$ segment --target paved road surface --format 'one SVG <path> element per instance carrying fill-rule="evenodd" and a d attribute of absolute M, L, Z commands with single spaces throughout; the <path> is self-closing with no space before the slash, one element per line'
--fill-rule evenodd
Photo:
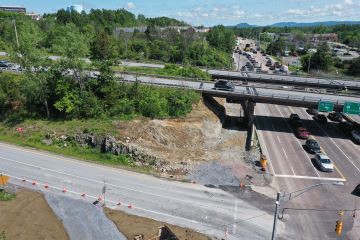
<path fill-rule="evenodd" d="M 11 176 L 10 183 L 30 185 L 33 179 L 39 182 L 35 187 L 44 190 L 44 184 L 48 182 L 50 191 L 77 199 L 81 198 L 80 193 L 87 193 L 85 200 L 92 202 L 101 194 L 105 182 L 107 189 L 105 197 L 107 205 L 114 207 L 120 201 L 123 209 L 127 212 L 152 218 L 185 227 L 189 227 L 209 235 L 215 235 L 220 238 L 227 232 L 229 239 L 267 239 L 271 237 L 273 202 L 272 198 L 267 211 L 261 210 L 262 206 L 261 199 L 247 202 L 235 197 L 238 192 L 228 193 L 219 189 L 207 188 L 198 184 L 176 182 L 164 180 L 149 176 L 123 170 L 87 163 L 32 150 L 22 148 L 0 143 L 0 168 L 3 173 Z M 66 187 L 67 193 L 60 192 Z M 24 176 L 28 182 L 21 181 Z M 127 208 L 130 203 L 133 208 Z"/>
<path fill-rule="evenodd" d="M 320 125 L 312 120 L 312 116 L 306 113 L 305 109 L 263 104 L 257 104 L 255 121 L 260 141 L 264 144 L 263 151 L 269 158 L 271 174 L 275 177 L 274 187 L 279 191 L 289 193 L 316 184 L 324 184 L 309 191 L 295 199 L 283 204 L 281 208 L 288 207 L 317 210 L 285 210 L 285 232 L 278 233 L 281 239 L 294 239 L 290 236 L 304 236 L 299 239 L 336 239 L 335 230 L 336 222 L 339 218 L 337 210 L 352 210 L 360 205 L 360 199 L 350 194 L 356 185 L 360 183 L 360 161 L 358 157 L 360 153 L 360 147 L 356 145 L 337 129 L 336 123 L 330 122 L 324 125 Z M 313 162 L 313 155 L 306 152 L 303 148 L 304 141 L 296 138 L 288 123 L 289 113 L 298 113 L 309 130 L 319 142 L 323 149 L 336 165 L 336 171 L 329 173 L 321 172 Z M 353 211 L 346 211 L 343 235 L 355 240 L 360 238 L 359 218 L 352 218 Z M 344 182 L 345 186 L 335 186 L 331 184 L 338 181 Z"/>

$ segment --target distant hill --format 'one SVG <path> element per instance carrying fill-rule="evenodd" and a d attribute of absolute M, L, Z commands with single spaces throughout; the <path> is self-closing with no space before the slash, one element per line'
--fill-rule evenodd
<path fill-rule="evenodd" d="M 323 22 L 316 22 L 306 23 L 288 22 L 281 22 L 270 25 L 268 26 L 273 27 L 307 27 L 326 26 L 333 26 L 342 24 L 347 25 L 359 25 L 360 23 L 360 21 L 327 21 Z"/>
<path fill-rule="evenodd" d="M 241 23 L 237 25 L 234 27 L 239 28 L 248 28 L 259 27 L 255 25 L 251 25 L 247 23 Z"/>
<path fill-rule="evenodd" d="M 273 27 L 280 27 L 278 28 L 285 27 L 307 27 L 326 26 L 326 27 L 333 26 L 342 24 L 347 25 L 360 25 L 360 21 L 325 21 L 323 22 L 311 22 L 307 23 L 289 22 L 281 22 L 272 24 L 266 26 Z M 262 26 L 252 25 L 251 25 L 247 23 L 241 23 L 233 27 L 240 28 L 247 28 L 260 27 Z"/>

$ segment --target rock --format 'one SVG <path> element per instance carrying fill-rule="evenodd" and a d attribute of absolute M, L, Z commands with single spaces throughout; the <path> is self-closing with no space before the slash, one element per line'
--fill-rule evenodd
<path fill-rule="evenodd" d="M 43 143 L 47 145 L 52 145 L 53 144 L 53 140 L 51 139 L 46 139 L 48 138 L 44 139 L 43 138 L 42 143 Z"/>

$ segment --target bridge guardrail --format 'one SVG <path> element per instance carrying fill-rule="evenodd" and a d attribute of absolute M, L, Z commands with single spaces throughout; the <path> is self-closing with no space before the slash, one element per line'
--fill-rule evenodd
<path fill-rule="evenodd" d="M 347 101 L 343 100 L 340 100 L 336 98 L 324 97 L 323 98 L 319 97 L 315 97 L 307 96 L 299 97 L 295 95 L 283 94 L 270 94 L 258 92 L 256 95 L 252 94 L 245 90 L 241 91 L 235 92 L 226 92 L 227 94 L 234 95 L 240 94 L 241 95 L 254 98 L 271 98 L 279 100 L 287 100 L 317 103 L 320 101 L 330 101 L 337 105 L 342 105 Z M 188 85 L 189 81 L 178 83 L 175 82 L 170 84 L 166 83 L 153 82 L 141 81 L 143 83 L 153 85 L 159 85 L 171 87 L 187 88 L 191 88 L 191 89 L 203 92 L 218 92 L 217 90 L 209 89 L 199 89 L 199 88 Z M 130 82 L 134 82 L 131 80 L 125 79 L 121 79 L 124 81 Z"/>

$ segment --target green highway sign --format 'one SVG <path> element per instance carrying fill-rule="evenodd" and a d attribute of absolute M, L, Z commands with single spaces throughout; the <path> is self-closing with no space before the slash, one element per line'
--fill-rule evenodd
<path fill-rule="evenodd" d="M 334 107 L 334 103 L 332 102 L 321 102 L 320 100 L 318 108 L 319 113 L 320 112 L 332 112 Z"/>
<path fill-rule="evenodd" d="M 344 113 L 353 114 L 360 114 L 360 105 L 359 103 L 351 102 L 345 102 L 344 104 L 343 111 Z"/>

